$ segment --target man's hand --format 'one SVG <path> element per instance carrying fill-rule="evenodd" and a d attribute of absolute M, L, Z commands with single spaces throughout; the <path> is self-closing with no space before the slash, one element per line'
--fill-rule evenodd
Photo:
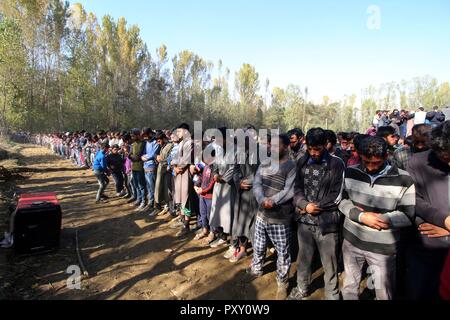
<path fill-rule="evenodd" d="M 240 189 L 245 190 L 249 190 L 253 187 L 251 185 L 247 184 L 247 181 L 246 180 L 242 180 L 240 183 Z"/>
<path fill-rule="evenodd" d="M 178 176 L 178 174 L 182 174 L 183 173 L 183 169 L 178 167 L 175 168 L 175 172 Z"/>
<path fill-rule="evenodd" d="M 197 194 L 199 194 L 199 195 L 203 193 L 203 192 L 202 188 L 195 186 L 194 187 L 194 188 Z"/>
<path fill-rule="evenodd" d="M 306 207 L 305 209 L 308 214 L 315 215 L 319 214 L 322 210 L 323 209 L 319 208 L 317 204 L 313 203 L 309 203 Z"/>
<path fill-rule="evenodd" d="M 269 199 L 265 199 L 262 204 L 262 206 L 266 209 L 273 209 L 274 205 L 274 204 L 273 200 Z"/>
<path fill-rule="evenodd" d="M 450 216 L 448 216 L 445 221 L 445 225 L 447 230 L 450 231 Z"/>
<path fill-rule="evenodd" d="M 427 235 L 429 239 L 430 238 L 438 238 L 443 237 L 450 236 L 450 232 L 447 230 L 434 225 L 428 223 L 424 223 L 419 226 L 418 230 L 420 231 L 422 235 Z"/>
<path fill-rule="evenodd" d="M 161 162 L 162 160 L 163 159 L 161 155 L 158 155 L 156 158 L 157 162 Z"/>
<path fill-rule="evenodd" d="M 381 217 L 382 215 L 377 213 L 369 212 L 364 212 L 361 217 L 360 219 L 363 224 L 369 227 L 380 231 L 389 229 L 390 227 L 389 223 L 382 219 Z"/>

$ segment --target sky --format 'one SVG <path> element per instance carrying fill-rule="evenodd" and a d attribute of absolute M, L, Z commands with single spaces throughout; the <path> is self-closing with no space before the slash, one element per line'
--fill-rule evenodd
<path fill-rule="evenodd" d="M 372 85 L 429 75 L 441 81 L 450 81 L 450 0 L 411 1 L 401 0 L 320 0 L 316 1 L 304 0 L 224 0 L 220 1 L 210 0 L 79 0 L 83 5 L 86 11 L 95 13 L 99 17 L 108 14 L 115 18 L 125 17 L 129 24 L 137 24 L 140 28 L 142 37 L 152 53 L 162 44 L 167 45 L 170 57 L 185 49 L 192 51 L 208 61 L 216 62 L 222 60 L 224 66 L 230 68 L 232 75 L 245 63 L 253 64 L 259 74 L 262 89 L 266 79 L 270 79 L 270 87 L 286 87 L 289 83 L 309 88 L 309 99 L 319 103 L 326 94 L 334 101 L 351 94 L 360 95 L 362 89 Z"/>

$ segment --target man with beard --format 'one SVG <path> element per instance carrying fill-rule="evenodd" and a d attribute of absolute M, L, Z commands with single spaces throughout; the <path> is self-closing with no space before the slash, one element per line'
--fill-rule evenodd
<path fill-rule="evenodd" d="M 413 155 L 418 153 L 423 152 L 428 150 L 428 146 L 429 136 L 432 129 L 430 125 L 421 124 L 413 127 L 412 132 L 412 145 L 408 147 L 407 146 L 403 146 L 396 150 L 393 155 L 393 163 L 397 165 L 397 167 L 403 170 L 407 170 L 408 163 Z"/>
<path fill-rule="evenodd" d="M 416 209 L 416 225 L 418 229 L 414 234 L 413 240 L 408 243 L 407 254 L 407 268 L 406 283 L 408 298 L 416 300 L 429 299 L 439 299 L 439 287 L 440 277 L 450 245 L 450 233 L 448 229 L 450 225 L 450 133 L 450 120 L 432 130 L 430 142 L 431 150 L 417 154 L 411 159 L 408 165 L 408 171 L 413 179 L 417 190 L 416 196 L 417 200 Z"/>
<path fill-rule="evenodd" d="M 298 161 L 295 186 L 294 204 L 297 210 L 296 218 L 298 223 L 298 241 L 299 251 L 297 265 L 297 287 L 290 293 L 289 300 L 301 300 L 311 294 L 312 272 L 314 252 L 317 246 L 324 270 L 325 296 L 326 300 L 339 300 L 338 257 L 340 214 L 338 210 L 338 205 L 341 199 L 343 188 L 343 179 L 345 167 L 343 162 L 340 158 L 330 155 L 326 149 L 327 139 L 326 132 L 320 128 L 310 129 L 306 137 L 307 154 Z"/>
<path fill-rule="evenodd" d="M 263 268 L 267 247 L 270 240 L 275 247 L 277 254 L 277 282 L 278 286 L 277 295 L 277 299 L 282 300 L 286 299 L 287 294 L 289 271 L 291 265 L 290 246 L 291 232 L 294 208 L 292 202 L 294 191 L 294 184 L 296 173 L 295 162 L 289 158 L 288 148 L 290 140 L 288 135 L 281 135 L 274 141 L 269 141 L 269 147 L 272 153 L 271 158 L 277 157 L 279 160 L 276 164 L 271 161 L 265 161 L 261 164 L 256 173 L 253 185 L 253 192 L 259 207 L 256 215 L 254 243 L 254 253 L 251 268 L 247 270 L 248 274 L 252 277 L 258 277 L 263 275 Z"/>
<path fill-rule="evenodd" d="M 304 143 L 304 134 L 302 130 L 298 128 L 297 128 L 290 130 L 288 133 L 290 140 L 289 157 L 290 155 L 291 160 L 295 161 L 295 162 L 299 160 L 301 157 L 305 155 L 306 151 L 306 147 Z"/>
<path fill-rule="evenodd" d="M 377 300 L 390 300 L 394 298 L 395 291 L 397 254 L 400 242 L 401 231 L 413 224 L 415 213 L 415 188 L 413 180 L 408 173 L 393 166 L 388 161 L 388 146 L 386 141 L 380 137 L 368 137 L 363 139 L 358 149 L 361 156 L 362 163 L 358 166 L 346 168 L 345 177 L 345 189 L 339 209 L 345 216 L 343 235 L 344 235 L 343 254 L 345 274 L 344 285 L 342 292 L 344 300 L 358 300 L 363 266 L 367 263 L 369 267 L 367 271 L 375 282 L 375 291 Z"/>

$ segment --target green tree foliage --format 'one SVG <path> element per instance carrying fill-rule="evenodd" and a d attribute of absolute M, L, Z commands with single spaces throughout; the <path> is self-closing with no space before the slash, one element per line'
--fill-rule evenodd
<path fill-rule="evenodd" d="M 108 15 L 98 19 L 94 14 L 86 12 L 82 5 L 61 0 L 1 0 L 0 5 L 0 126 L 2 130 L 53 131 L 84 129 L 88 130 L 129 128 L 134 127 L 170 128 L 181 122 L 203 121 L 204 128 L 228 126 L 236 128 L 252 122 L 256 127 L 279 128 L 282 132 L 295 127 L 305 130 L 320 126 L 335 130 L 364 130 L 369 126 L 376 109 L 415 109 L 420 106 L 450 105 L 450 87 L 448 82 L 441 83 L 429 76 L 417 78 L 399 83 L 390 82 L 377 88 L 371 87 L 363 92 L 360 107 L 355 96 L 347 96 L 338 101 L 332 101 L 326 96 L 320 104 L 308 100 L 307 88 L 295 85 L 269 90 L 270 79 L 262 80 L 254 66 L 245 63 L 234 75 L 234 86 L 230 84 L 230 70 L 224 67 L 222 61 L 213 63 L 188 50 L 184 50 L 170 57 L 166 45 L 161 45 L 151 53 L 141 37 L 138 26 L 128 24 L 124 18 L 115 19 Z"/>

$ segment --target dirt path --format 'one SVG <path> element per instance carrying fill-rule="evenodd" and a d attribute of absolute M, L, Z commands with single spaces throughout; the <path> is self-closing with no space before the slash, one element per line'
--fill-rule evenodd
<path fill-rule="evenodd" d="M 275 256 L 270 256 L 265 267 L 266 273 L 263 277 L 250 283 L 245 281 L 244 269 L 251 263 L 249 257 L 236 264 L 232 264 L 222 257 L 226 247 L 214 249 L 200 247 L 192 240 L 193 236 L 183 240 L 175 238 L 176 230 L 169 228 L 167 216 L 149 220 L 144 213 L 133 213 L 124 200 L 112 199 L 107 203 L 96 205 L 94 201 L 97 186 L 95 178 L 90 170 L 79 170 L 72 165 L 70 161 L 63 160 L 44 148 L 30 145 L 19 145 L 20 163 L 36 171 L 28 179 L 16 182 L 21 193 L 53 191 L 57 193 L 63 209 L 63 227 L 61 240 L 61 249 L 55 253 L 30 257 L 17 257 L 7 250 L 0 251 L 0 263 L 7 271 L 5 276 L 0 279 L 0 285 L 10 293 L 6 298 L 25 299 L 230 299 L 234 300 L 251 299 L 274 299 L 276 290 L 275 271 Z M 70 265 L 78 265 L 74 239 L 76 228 L 79 233 L 79 241 L 85 265 L 90 277 L 81 281 L 81 290 L 67 289 L 66 282 L 69 275 L 65 272 Z M 316 287 L 323 287 L 319 276 L 314 283 Z M 322 288 L 315 293 L 314 298 L 321 298 Z M 112 185 L 108 188 L 109 197 L 113 195 Z M 291 270 L 293 277 L 295 272 L 295 265 Z M 170 254 L 164 251 L 172 248 Z"/>

